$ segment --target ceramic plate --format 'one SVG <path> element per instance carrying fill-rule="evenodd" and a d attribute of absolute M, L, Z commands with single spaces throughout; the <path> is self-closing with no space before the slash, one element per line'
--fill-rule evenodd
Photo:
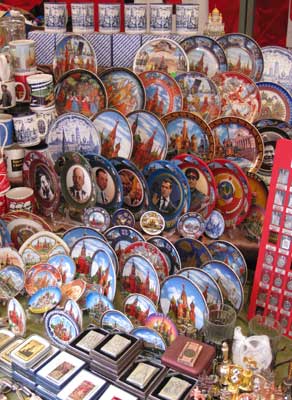
<path fill-rule="evenodd" d="M 127 118 L 131 127 L 133 136 L 133 150 L 131 159 L 139 169 L 143 169 L 146 165 L 152 161 L 157 160 L 165 159 L 167 153 L 168 141 L 168 136 L 164 126 L 156 115 L 146 110 L 138 110 L 127 115 Z"/>
<path fill-rule="evenodd" d="M 53 286 L 61 287 L 62 283 L 62 278 L 61 274 L 59 270 L 51 265 L 43 263 L 33 265 L 30 269 L 29 268 L 26 272 L 25 284 L 25 288 L 28 294 L 32 295 L 40 289 L 45 288 L 49 286 Z"/>
<path fill-rule="evenodd" d="M 216 40 L 221 45 L 225 52 L 227 60 L 228 66 L 228 70 L 231 71 L 240 72 L 248 76 L 255 81 L 260 81 L 264 68 L 264 64 L 263 55 L 260 47 L 257 42 L 250 37 L 241 33 L 230 33 L 222 36 Z"/>
<path fill-rule="evenodd" d="M 153 236 L 155 237 L 151 237 L 146 241 L 154 245 L 162 252 L 165 257 L 168 264 L 169 274 L 170 275 L 171 275 L 175 273 L 181 269 L 181 263 L 179 255 L 175 247 L 170 240 L 166 239 L 165 237 L 159 236 Z"/>
<path fill-rule="evenodd" d="M 101 294 L 92 291 L 87 294 L 86 299 L 86 307 L 89 311 L 89 316 L 91 321 L 96 324 L 100 325 L 103 313 L 109 310 L 113 310 L 114 308 L 113 304 L 110 301 L 107 297 Z"/>
<path fill-rule="evenodd" d="M 70 229 L 65 232 L 62 238 L 63 240 L 68 246 L 71 249 L 74 244 L 81 238 L 87 236 L 93 236 L 99 238 L 97 239 L 105 240 L 104 236 L 94 228 L 79 226 L 80 227 L 75 227 Z"/>
<path fill-rule="evenodd" d="M 146 234 L 151 235 L 158 235 L 163 232 L 163 231 L 165 227 L 165 222 L 163 216 L 159 213 L 155 211 L 147 211 L 141 216 L 140 221 L 140 226 L 143 232 L 144 231 Z"/>
<path fill-rule="evenodd" d="M 135 218 L 132 212 L 124 208 L 120 208 L 113 213 L 111 218 L 113 227 L 114 226 L 119 225 L 123 225 L 131 227 L 134 227 L 135 225 Z"/>
<path fill-rule="evenodd" d="M 186 51 L 190 66 L 190 71 L 195 71 L 206 75 L 211 78 L 219 72 L 223 72 L 227 71 L 227 61 L 225 53 L 222 47 L 213 39 L 209 37 L 197 35 L 184 39 L 181 43 L 182 48 Z"/>
<path fill-rule="evenodd" d="M 54 121 L 46 138 L 46 141 L 49 146 L 49 152 L 54 162 L 66 152 L 73 152 L 75 151 L 84 154 L 89 152 L 93 152 L 97 155 L 101 153 L 101 140 L 100 135 L 93 122 L 83 115 L 74 113 L 67 113 L 59 117 Z"/>
<path fill-rule="evenodd" d="M 141 327 L 134 328 L 130 333 L 134 336 L 142 340 L 143 341 L 143 345 L 146 350 L 150 350 L 154 352 L 164 352 L 166 349 L 166 344 L 161 334 L 160 334 L 156 331 L 153 329 L 148 327 L 140 326 Z"/>
<path fill-rule="evenodd" d="M 130 332 L 133 328 L 133 326 L 131 322 L 128 317 L 121 312 L 117 310 L 108 310 L 102 315 L 101 322 L 101 326 L 103 329 L 112 330 L 117 330 L 121 332 L 123 332 L 130 333 Z"/>
<path fill-rule="evenodd" d="M 123 308 L 125 313 L 131 321 L 134 326 L 139 326 L 144 325 L 146 319 L 150 315 L 157 312 L 156 306 L 154 304 L 149 298 L 141 294 L 131 294 L 125 299 Z"/>
<path fill-rule="evenodd" d="M 130 160 L 131 156 L 133 147 L 133 135 L 128 121 L 126 117 L 120 112 L 116 110 L 112 109 L 108 109 L 100 112 L 93 117 L 93 122 L 101 138 L 101 154 L 108 159 L 119 156 Z"/>
<path fill-rule="evenodd" d="M 157 313 L 151 315 L 146 319 L 145 324 L 146 327 L 151 328 L 158 332 L 162 337 L 168 347 L 178 336 L 178 331 L 175 324 L 174 323 L 171 319 L 163 314 Z"/>
<path fill-rule="evenodd" d="M 255 83 L 247 76 L 238 72 L 224 72 L 216 75 L 213 79 L 219 90 L 221 98 L 222 109 L 221 110 L 221 117 L 240 117 L 251 123 L 259 118 L 261 110 L 261 97 L 259 89 Z"/>
<path fill-rule="evenodd" d="M 108 97 L 108 106 L 119 111 L 124 115 L 126 115 L 135 110 L 143 109 L 145 105 L 145 90 L 143 84 L 138 76 L 130 70 L 126 68 L 115 67 L 107 69 L 99 75 L 106 89 Z"/>
<path fill-rule="evenodd" d="M 214 139 L 211 131 L 207 123 L 195 114 L 185 111 L 171 113 L 162 117 L 162 122 L 164 125 L 168 134 L 169 139 L 168 152 L 168 156 L 171 157 L 181 153 L 189 153 L 197 155 L 198 157 L 208 161 L 213 159 L 214 155 Z"/>
<path fill-rule="evenodd" d="M 168 113 L 182 110 L 183 106 L 183 99 L 182 92 L 178 84 L 169 74 L 159 71 L 146 71 L 142 73 L 141 72 L 140 76 L 146 91 L 146 110 L 155 114 L 160 117 Z"/>
<path fill-rule="evenodd" d="M 77 337 L 80 332 L 80 328 L 71 316 L 61 311 L 51 311 L 46 315 L 44 323 L 45 323 L 45 329 L 46 333 L 50 339 L 55 345 L 60 346 L 67 346 L 71 341 Z"/>
<path fill-rule="evenodd" d="M 189 212 L 184 214 L 179 218 L 179 219 L 177 223 L 177 230 L 181 236 L 190 238 L 197 239 L 202 236 L 205 230 L 205 221 L 201 214 L 194 212 Z"/>
<path fill-rule="evenodd" d="M 8 247 L 0 247 L 0 271 L 4 269 L 5 267 L 10 266 L 16 266 L 22 269 L 24 269 L 24 263 L 22 258 L 16 250 L 12 248 Z"/>
<path fill-rule="evenodd" d="M 26 315 L 24 310 L 21 304 L 14 298 L 9 301 L 7 309 L 8 321 L 8 325 L 10 330 L 17 336 L 24 336 L 26 331 Z"/>
<path fill-rule="evenodd" d="M 31 150 L 26 153 L 24 158 L 23 160 L 22 169 L 23 181 L 24 185 L 29 186 L 33 185 L 32 184 L 30 173 L 30 167 L 32 162 L 36 160 L 43 160 L 47 157 L 43 153 L 39 151 Z"/>
<path fill-rule="evenodd" d="M 219 117 L 221 112 L 221 98 L 217 87 L 213 81 L 205 75 L 198 72 L 193 71 L 191 72 L 185 73 L 177 75 L 175 79 L 181 88 L 183 96 L 183 110 L 193 112 L 202 118 L 207 123 Z"/>
<path fill-rule="evenodd" d="M 125 226 L 113 226 L 105 232 L 105 236 L 108 242 L 114 250 L 119 260 L 122 250 L 124 250 L 129 244 L 134 243 L 138 241 L 145 241 L 145 240 L 141 233 L 131 227 Z"/>
<path fill-rule="evenodd" d="M 0 270 L 0 299 L 4 302 L 16 296 L 21 292 L 24 287 L 24 283 L 25 277 L 24 271 L 21 267 L 17 266 L 9 265 Z"/>
<path fill-rule="evenodd" d="M 115 296 L 116 290 L 116 283 L 117 279 L 116 274 L 116 265 L 112 261 L 108 253 L 104 250 L 100 249 L 93 255 L 92 260 L 90 271 L 90 283 L 96 284 L 100 285 L 101 289 L 101 293 L 105 296 L 111 301 L 113 301 Z"/>
<path fill-rule="evenodd" d="M 217 239 L 224 233 L 225 227 L 225 221 L 223 215 L 217 210 L 213 210 L 206 221 L 205 231 L 205 235 L 212 239 Z"/>
<path fill-rule="evenodd" d="M 283 120 L 272 118 L 274 119 L 262 119 L 257 121 L 252 124 L 254 124 L 256 128 L 260 128 L 273 126 L 278 128 L 284 131 L 288 134 L 291 139 L 292 135 L 292 126 L 285 121 L 281 121 Z"/>
<path fill-rule="evenodd" d="M 70 299 L 68 299 L 65 304 L 64 307 L 64 312 L 71 316 L 74 321 L 76 322 L 80 329 L 81 330 L 82 330 L 83 322 L 83 318 L 82 311 L 79 306 L 74 300 Z"/>
<path fill-rule="evenodd" d="M 74 279 L 76 271 L 76 267 L 74 262 L 72 258 L 64 254 L 60 255 L 55 255 L 49 258 L 48 260 L 48 264 L 53 266 L 53 267 L 57 268 L 61 275 L 63 284 L 71 282 Z"/>
<path fill-rule="evenodd" d="M 176 241 L 174 244 L 179 255 L 180 256 L 182 268 L 195 267 L 200 268 L 203 263 L 212 259 L 212 257 L 207 247 L 201 242 L 197 240 L 188 238 L 184 238 Z"/>
<path fill-rule="evenodd" d="M 83 221 L 85 225 L 97 230 L 102 233 L 108 229 L 110 225 L 110 216 L 109 214 L 104 208 L 100 207 L 90 207 L 92 208 L 87 208 L 84 210 L 83 217 Z"/>
<path fill-rule="evenodd" d="M 71 299 L 75 301 L 78 301 L 81 297 L 85 291 L 86 287 L 86 283 L 82 280 L 80 279 L 75 279 L 75 280 L 63 285 L 61 289 L 62 293 L 62 304 L 60 305 L 64 306 L 65 302 L 69 299 Z"/>
<path fill-rule="evenodd" d="M 12 245 L 12 241 L 10 233 L 8 229 L 7 224 L 5 221 L 0 219 L 0 239 L 1 247 L 8 247 Z"/>
<path fill-rule="evenodd" d="M 96 57 L 94 50 L 90 43 L 82 36 L 74 34 L 68 34 L 66 35 L 59 35 L 63 38 L 57 44 L 53 61 L 53 71 L 56 82 L 65 72 L 77 68 L 83 68 L 87 70 L 91 71 L 95 73 L 97 68 Z"/>
<path fill-rule="evenodd" d="M 211 122 L 210 127 L 213 133 L 215 141 L 215 158 L 224 158 L 236 162 L 244 171 L 257 172 L 262 164 L 263 156 L 263 140 L 257 129 L 247 121 L 237 117 L 223 117 Z"/>
<path fill-rule="evenodd" d="M 31 313 L 36 314 L 42 314 L 47 312 L 56 307 L 60 303 L 62 295 L 61 296 L 61 291 L 57 286 L 52 287 L 48 287 L 42 288 L 36 291 L 30 298 L 28 302 L 28 308 Z"/>

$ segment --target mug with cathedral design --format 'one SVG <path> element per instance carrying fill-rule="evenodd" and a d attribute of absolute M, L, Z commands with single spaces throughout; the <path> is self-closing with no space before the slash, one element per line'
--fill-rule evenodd
<path fill-rule="evenodd" d="M 90 33 L 94 32 L 94 4 L 93 2 L 81 3 L 77 2 L 75 3 L 71 3 L 72 25 L 72 31 L 75 33 Z"/>
<path fill-rule="evenodd" d="M 176 4 L 176 33 L 180 34 L 191 35 L 198 34 L 199 12 L 199 4 Z"/>

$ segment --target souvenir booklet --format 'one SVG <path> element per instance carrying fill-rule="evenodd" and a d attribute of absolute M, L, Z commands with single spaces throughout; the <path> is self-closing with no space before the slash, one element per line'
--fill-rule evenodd
<path fill-rule="evenodd" d="M 131 341 L 128 339 L 122 336 L 117 334 L 118 335 L 113 336 L 100 350 L 106 354 L 107 354 L 115 358 L 116 358 L 123 352 L 131 345 Z"/>

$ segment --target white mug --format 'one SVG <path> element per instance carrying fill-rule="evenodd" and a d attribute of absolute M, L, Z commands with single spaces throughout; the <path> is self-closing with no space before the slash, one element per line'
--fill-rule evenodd
<path fill-rule="evenodd" d="M 7 172 L 9 180 L 13 183 L 21 183 L 23 178 L 22 169 L 24 157 L 24 148 L 19 147 L 16 143 L 13 146 L 4 150 L 5 159 L 7 168 Z"/>
<path fill-rule="evenodd" d="M 99 18 L 98 16 L 99 26 L 99 32 L 102 33 L 119 33 L 120 31 L 120 4 L 99 3 L 98 6 Z"/>
<path fill-rule="evenodd" d="M 37 115 L 33 113 L 27 114 L 13 117 L 14 128 L 15 132 L 16 139 L 19 146 L 24 147 L 36 145 L 40 143 L 41 139 L 40 129 L 40 125 L 45 125 L 45 129 L 47 133 L 47 121 L 43 118 L 37 117 Z"/>
<path fill-rule="evenodd" d="M 89 3 L 90 2 L 86 3 L 71 3 L 72 30 L 75 33 L 89 33 L 94 32 L 94 4 L 93 2 Z"/>
<path fill-rule="evenodd" d="M 16 82 L 11 80 L 12 81 L 6 81 L 0 82 L 0 108 L 2 109 L 6 109 L 10 108 L 15 107 L 16 103 L 16 101 L 21 102 L 25 99 L 26 93 L 26 89 L 24 85 L 20 82 Z M 23 90 L 23 95 L 19 98 L 16 97 L 16 90 L 17 86 L 21 86 Z"/>
<path fill-rule="evenodd" d="M 45 31 L 51 33 L 65 33 L 68 20 L 67 3 L 58 3 L 44 2 L 44 19 Z"/>
<path fill-rule="evenodd" d="M 9 50 L 11 54 L 15 72 L 19 73 L 35 71 L 37 70 L 36 62 L 35 45 L 35 41 L 26 39 L 24 40 L 17 40 L 9 42 Z"/>
<path fill-rule="evenodd" d="M 146 33 L 147 29 L 147 4 L 125 4 L 125 33 L 129 34 L 142 33 Z"/>
<path fill-rule="evenodd" d="M 155 4 L 150 4 L 150 33 L 155 34 L 170 34 L 172 31 L 172 12 L 173 8 L 172 4 L 157 4 L 153 3 Z"/>

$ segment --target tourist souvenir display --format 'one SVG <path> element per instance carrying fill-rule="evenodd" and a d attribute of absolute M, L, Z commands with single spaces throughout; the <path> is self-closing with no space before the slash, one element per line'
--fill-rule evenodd
<path fill-rule="evenodd" d="M 7 224 L 5 221 L 0 219 L 0 239 L 1 247 L 8 247 L 12 245 L 12 241 L 10 233 L 8 229 Z"/>
<path fill-rule="evenodd" d="M 168 157 L 171 157 L 181 153 L 189 153 L 194 154 L 206 161 L 212 160 L 214 156 L 214 137 L 207 123 L 199 117 L 191 112 L 184 111 L 167 114 L 161 119 L 166 129 L 169 138 L 168 153 Z"/>
<path fill-rule="evenodd" d="M 176 80 L 182 90 L 183 98 L 183 110 L 186 111 L 194 112 L 206 122 L 208 123 L 213 120 L 219 117 L 221 112 L 221 100 L 218 89 L 214 82 L 204 74 L 193 71 L 192 70 L 191 72 L 183 73 L 176 76 Z"/>
<path fill-rule="evenodd" d="M 62 38 L 58 44 L 57 44 L 53 61 L 53 71 L 56 82 L 66 72 L 73 69 L 78 68 L 82 68 L 86 69 L 95 73 L 97 69 L 96 56 L 94 51 L 90 43 L 82 36 L 74 34 L 67 34 Z"/>
<path fill-rule="evenodd" d="M 133 150 L 131 159 L 138 168 L 142 169 L 152 161 L 157 160 L 165 159 L 167 153 L 168 141 L 168 136 L 164 127 L 159 118 L 154 114 L 145 110 L 136 110 L 127 115 L 127 118 L 131 127 L 133 136 Z"/>
<path fill-rule="evenodd" d="M 46 339 L 36 334 L 30 336 L 21 344 L 10 353 L 10 357 L 12 362 L 25 369 L 29 369 L 33 365 L 40 360 L 50 351 L 51 347 L 50 343 Z"/>
<path fill-rule="evenodd" d="M 67 299 L 64 305 L 64 312 L 66 313 L 73 318 L 73 319 L 77 324 L 79 326 L 80 330 L 82 330 L 83 324 L 83 318 L 82 311 L 79 306 L 75 301 L 71 299 Z"/>
<path fill-rule="evenodd" d="M 244 299 L 244 294 L 242 285 L 239 278 L 235 272 L 225 263 L 221 261 L 213 260 L 200 265 L 202 269 L 210 274 L 215 280 L 219 286 L 223 296 L 225 304 L 227 302 L 238 312 L 240 311 L 243 305 Z"/>
<path fill-rule="evenodd" d="M 101 321 L 101 318 L 104 312 L 115 309 L 111 301 L 105 296 L 99 293 L 95 292 L 92 291 L 87 294 L 86 299 L 86 307 L 89 311 L 89 316 L 91 321 L 96 324 L 100 325 Z"/>
<path fill-rule="evenodd" d="M 79 279 L 76 279 L 68 283 L 62 285 L 61 289 L 62 295 L 62 304 L 60 305 L 64 305 L 67 299 L 71 299 L 75 301 L 79 300 L 83 294 L 86 288 L 86 284 L 83 280 Z"/>
<path fill-rule="evenodd" d="M 143 84 L 138 76 L 130 70 L 126 68 L 115 67 L 107 69 L 100 74 L 99 75 L 106 89 L 108 97 L 108 106 L 119 111 L 124 115 L 126 115 L 135 110 L 143 109 L 145 105 L 145 90 Z"/>
<path fill-rule="evenodd" d="M 147 239 L 147 243 L 148 242 L 154 245 L 162 252 L 165 257 L 168 264 L 169 274 L 170 275 L 174 274 L 175 273 L 181 269 L 181 261 L 178 253 L 175 247 L 172 243 L 171 241 L 164 237 L 160 236 L 154 236 Z"/>
<path fill-rule="evenodd" d="M 145 327 L 154 329 L 156 331 L 161 335 L 166 344 L 166 346 L 168 346 L 175 340 L 178 335 L 178 332 L 176 326 L 172 320 L 168 317 L 163 314 L 159 313 L 153 313 L 155 314 L 151 314 L 146 320 L 145 323 Z"/>
<path fill-rule="evenodd" d="M 161 214 L 155 211 L 148 211 L 143 214 L 142 215 L 140 219 L 140 225 L 143 231 L 148 234 L 151 235 L 158 235 L 163 231 L 165 227 L 165 223 L 164 219 Z"/>
<path fill-rule="evenodd" d="M 63 347 L 70 343 L 80 332 L 80 328 L 72 317 L 66 313 L 62 311 L 58 310 L 53 310 L 46 314 L 44 324 L 45 322 L 45 330 L 47 335 L 53 343 L 60 347 Z"/>
<path fill-rule="evenodd" d="M 78 355 L 80 355 L 80 351 L 82 352 L 84 357 L 84 353 L 88 355 L 90 351 L 94 349 L 98 345 L 106 338 L 107 332 L 103 330 L 100 328 L 95 327 L 95 328 L 86 329 L 85 331 L 81 332 L 79 336 L 71 342 L 67 349 L 67 351 L 72 352 L 78 351 Z"/>
<path fill-rule="evenodd" d="M 153 313 L 157 312 L 156 306 L 154 304 L 148 297 L 142 294 L 138 294 L 134 293 L 136 294 L 131 294 L 125 299 L 123 307 L 125 313 L 128 317 L 134 326 L 138 326 L 143 325 L 147 317 Z"/>
<path fill-rule="evenodd" d="M 129 123 L 127 119 L 120 111 L 113 109 L 108 109 L 98 112 L 93 118 L 93 122 L 101 138 L 101 155 L 106 158 L 110 159 L 110 158 L 119 156 L 127 159 L 131 158 L 133 147 L 133 135 Z"/>
<path fill-rule="evenodd" d="M 111 219 L 113 227 L 114 226 L 123 226 L 123 225 L 134 228 L 135 224 L 135 218 L 132 212 L 124 208 L 120 208 L 113 213 Z"/>
<path fill-rule="evenodd" d="M 79 227 L 75 227 L 71 228 L 65 232 L 62 238 L 63 240 L 68 246 L 71 249 L 76 242 L 81 238 L 85 236 L 93 236 L 99 238 L 97 239 L 105 240 L 104 236 L 94 228 L 82 226 L 77 226 Z M 86 214 L 86 210 L 85 208 L 85 212 Z"/>
<path fill-rule="evenodd" d="M 58 256 L 58 254 L 53 256 L 48 259 L 48 264 L 54 267 L 60 272 L 62 279 L 62 283 L 64 284 L 70 282 L 74 279 L 76 271 L 76 267 L 74 262 L 71 257 L 68 256 L 63 254 Z"/>
<path fill-rule="evenodd" d="M 134 396 L 130 394 L 124 390 L 121 389 L 116 386 L 112 385 L 110 385 L 104 393 L 99 399 L 100 400 L 116 399 L 127 400 L 138 400 L 138 397 Z"/>
<path fill-rule="evenodd" d="M 259 89 L 252 79 L 242 73 L 236 72 L 224 72 L 216 75 L 213 79 L 219 90 L 222 102 L 221 117 L 240 117 L 251 123 L 259 118 L 261 110 L 261 97 Z"/>
<path fill-rule="evenodd" d="M 115 251 L 118 258 L 119 259 L 122 251 L 130 244 L 138 241 L 140 242 L 145 240 L 141 233 L 131 227 L 125 226 L 114 226 L 105 231 L 105 236 L 108 242 Z"/>
<path fill-rule="evenodd" d="M 0 271 L 4 269 L 5 267 L 10 266 L 16 266 L 22 269 L 24 269 L 24 263 L 22 258 L 16 250 L 12 248 L 8 247 L 1 247 L 0 250 Z"/>
<path fill-rule="evenodd" d="M 204 234 L 210 238 L 213 239 L 217 239 L 224 233 L 225 227 L 225 221 L 223 216 L 219 211 L 215 210 L 213 210 L 207 219 L 206 222 Z"/>
<path fill-rule="evenodd" d="M 116 290 L 116 280 L 117 264 L 113 263 L 111 259 L 106 250 L 99 249 L 93 254 L 92 261 L 90 269 L 90 282 L 96 284 L 100 285 L 101 289 L 101 294 L 107 297 L 111 301 L 113 301 L 115 296 Z"/>
<path fill-rule="evenodd" d="M 102 352 L 114 358 L 116 358 L 128 348 L 131 344 L 131 340 L 124 335 L 117 334 L 113 334 L 111 338 L 100 348 L 101 352 Z"/>
<path fill-rule="evenodd" d="M 201 242 L 195 239 L 187 238 L 179 239 L 174 243 L 174 245 L 179 255 L 181 260 L 181 264 L 182 268 L 193 267 L 200 268 L 203 263 L 211 260 L 212 257 L 207 247 Z"/>
<path fill-rule="evenodd" d="M 129 333 L 133 329 L 133 325 L 129 318 L 127 317 L 121 312 L 117 310 L 107 310 L 109 311 L 105 311 L 101 318 L 100 324 L 101 323 L 101 328 L 108 330 L 117 330 L 121 332 L 124 332 Z"/>
<path fill-rule="evenodd" d="M 194 71 L 205 74 L 210 78 L 212 78 L 219 72 L 224 72 L 228 70 L 227 61 L 225 53 L 222 47 L 213 39 L 207 36 L 196 35 L 185 39 L 181 43 L 182 47 L 186 53 L 188 58 L 190 67 L 190 71 Z"/>
<path fill-rule="evenodd" d="M 217 39 L 217 43 L 221 45 L 226 55 L 228 67 L 228 71 L 233 71 L 240 72 L 248 76 L 255 81 L 260 81 L 264 68 L 264 64 L 263 55 L 261 49 L 255 40 L 248 36 L 241 33 L 231 33 L 223 36 Z"/>
<path fill-rule="evenodd" d="M 140 73 L 146 71 L 156 70 L 165 72 L 174 77 L 177 73 L 188 72 L 189 68 L 189 63 L 187 55 L 181 46 L 176 42 L 170 39 L 162 38 L 156 38 L 148 41 L 140 48 L 136 54 L 133 65 L 133 69 L 135 73 Z"/>
<path fill-rule="evenodd" d="M 5 302 L 12 298 L 17 296 L 21 292 L 24 287 L 25 273 L 21 267 L 17 266 L 9 265 L 0 270 L 0 301 Z"/>
<path fill-rule="evenodd" d="M 9 328 L 15 335 L 16 336 L 24 336 L 26 331 L 26 315 L 24 310 L 21 304 L 14 298 L 12 298 L 9 302 L 7 307 L 8 323 Z"/>
<path fill-rule="evenodd" d="M 177 230 L 181 236 L 186 237 L 197 239 L 202 236 L 205 230 L 205 221 L 201 214 L 193 212 L 189 212 L 182 215 L 179 219 L 177 223 Z"/>
<path fill-rule="evenodd" d="M 56 286 L 48 286 L 39 289 L 35 291 L 33 295 L 30 298 L 28 302 L 28 308 L 31 313 L 36 314 L 43 314 L 49 311 L 54 308 L 60 303 L 62 295 L 60 289 Z"/>
<path fill-rule="evenodd" d="M 183 99 L 182 92 L 179 85 L 177 83 L 170 75 L 164 72 L 158 71 L 145 71 L 139 75 L 145 88 L 146 94 L 146 110 L 155 114 L 160 117 L 168 113 L 182 110 L 183 106 Z"/>
<path fill-rule="evenodd" d="M 145 349 L 155 353 L 164 352 L 166 349 L 166 344 L 161 334 L 158 333 L 158 332 L 151 328 L 143 326 L 139 326 L 139 327 L 133 329 L 131 332 L 132 335 L 142 340 L 143 340 L 143 345 Z"/>
<path fill-rule="evenodd" d="M 60 115 L 69 112 L 79 113 L 91 119 L 97 112 L 107 108 L 107 94 L 104 86 L 100 79 L 91 71 L 84 69 L 73 69 L 63 74 L 58 81 L 54 90 L 56 112 Z"/>

